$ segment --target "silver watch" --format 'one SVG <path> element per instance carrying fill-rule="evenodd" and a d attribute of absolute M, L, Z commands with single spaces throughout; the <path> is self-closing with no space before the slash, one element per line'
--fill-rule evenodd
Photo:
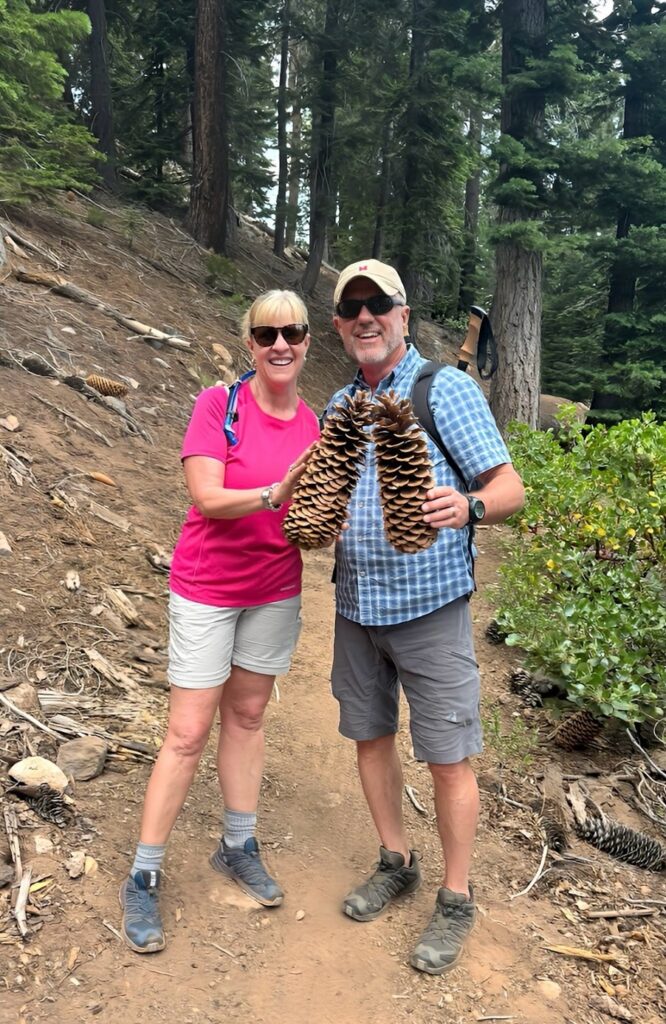
<path fill-rule="evenodd" d="M 283 504 L 275 504 L 272 500 L 272 493 L 274 488 L 278 486 L 279 482 L 276 482 L 263 489 L 261 493 L 261 501 L 264 509 L 272 511 L 279 511 Z"/>

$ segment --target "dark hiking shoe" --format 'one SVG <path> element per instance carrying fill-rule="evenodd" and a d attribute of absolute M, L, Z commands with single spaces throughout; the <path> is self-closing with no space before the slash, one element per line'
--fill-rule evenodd
<path fill-rule="evenodd" d="M 428 926 L 422 935 L 410 958 L 411 965 L 418 970 L 435 975 L 445 973 L 456 965 L 462 955 L 464 944 L 474 924 L 476 913 L 473 892 L 470 886 L 471 898 L 443 887 L 439 889 L 434 913 Z"/>
<path fill-rule="evenodd" d="M 121 930 L 124 939 L 129 947 L 137 953 L 149 953 L 162 950 L 166 943 L 159 910 L 158 893 L 160 878 L 160 871 L 137 871 L 134 875 L 125 879 L 121 885 L 119 896 L 123 914 Z"/>
<path fill-rule="evenodd" d="M 394 898 L 414 892 L 420 887 L 422 879 L 418 860 L 414 851 L 411 851 L 410 864 L 406 865 L 403 855 L 390 851 L 380 845 L 380 859 L 372 876 L 346 896 L 343 902 L 344 913 L 356 920 L 369 921 L 378 917 Z"/>
<path fill-rule="evenodd" d="M 267 872 L 261 860 L 257 840 L 253 837 L 246 841 L 242 848 L 228 847 L 223 839 L 209 860 L 214 869 L 236 881 L 243 891 L 263 905 L 268 907 L 281 905 L 285 894 L 278 884 Z"/>

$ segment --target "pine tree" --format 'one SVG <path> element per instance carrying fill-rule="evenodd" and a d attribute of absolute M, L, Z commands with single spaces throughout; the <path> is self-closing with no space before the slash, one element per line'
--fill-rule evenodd
<path fill-rule="evenodd" d="M 95 165 L 99 158 L 92 136 L 82 125 L 75 123 L 71 112 L 62 100 L 66 72 L 56 55 L 85 38 L 90 30 L 90 22 L 84 13 L 73 11 L 36 13 L 28 0 L 0 0 L 0 172 L 0 202 L 17 203 L 48 190 L 70 187 L 86 189 L 95 179 Z"/>

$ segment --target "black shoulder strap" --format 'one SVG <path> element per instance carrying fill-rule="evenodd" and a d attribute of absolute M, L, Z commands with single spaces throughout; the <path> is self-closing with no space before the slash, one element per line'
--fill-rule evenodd
<path fill-rule="evenodd" d="M 434 378 L 439 371 L 443 368 L 443 364 L 432 361 L 428 361 L 423 365 L 418 373 L 412 388 L 411 399 L 413 410 L 422 427 L 431 438 L 461 482 L 465 490 L 468 491 L 473 481 L 467 482 L 459 466 L 442 439 L 432 414 L 430 403 L 430 392 Z M 470 522 L 467 527 L 468 533 L 468 546 L 469 556 L 472 568 L 472 577 L 474 581 L 474 524 Z"/>
<path fill-rule="evenodd" d="M 428 361 L 420 369 L 412 388 L 411 399 L 414 412 L 421 425 L 443 455 L 465 488 L 468 489 L 468 484 L 459 466 L 448 449 L 439 432 L 432 413 L 430 403 L 430 392 L 434 378 L 444 365 L 433 361 Z"/>

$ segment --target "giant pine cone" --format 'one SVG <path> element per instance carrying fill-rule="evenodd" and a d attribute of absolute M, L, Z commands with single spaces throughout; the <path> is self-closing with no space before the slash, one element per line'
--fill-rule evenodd
<path fill-rule="evenodd" d="M 360 460 L 370 439 L 364 428 L 372 421 L 371 404 L 364 393 L 360 392 L 352 398 L 346 397 L 342 403 L 336 405 L 326 419 L 321 437 L 314 448 L 304 473 L 293 495 L 291 505 L 283 523 L 283 530 L 288 541 L 306 550 L 324 547 L 337 538 L 345 521 L 348 503 L 361 471 Z"/>
<path fill-rule="evenodd" d="M 648 870 L 659 871 L 666 870 L 666 848 L 656 840 L 608 818 L 604 814 L 594 813 L 578 824 L 578 830 L 581 836 L 595 847 L 620 860 Z"/>
<path fill-rule="evenodd" d="M 375 414 L 374 440 L 385 533 L 390 544 L 402 553 L 415 553 L 431 546 L 437 538 L 439 532 L 424 522 L 422 507 L 427 492 L 433 485 L 432 469 L 426 444 L 416 419 L 409 399 L 400 399 L 392 392 L 379 395 L 377 401 L 380 407 Z"/>
<path fill-rule="evenodd" d="M 602 729 L 602 723 L 585 709 L 581 709 L 563 720 L 556 730 L 553 736 L 554 742 L 563 749 L 570 750 L 585 747 L 598 736 Z"/>

